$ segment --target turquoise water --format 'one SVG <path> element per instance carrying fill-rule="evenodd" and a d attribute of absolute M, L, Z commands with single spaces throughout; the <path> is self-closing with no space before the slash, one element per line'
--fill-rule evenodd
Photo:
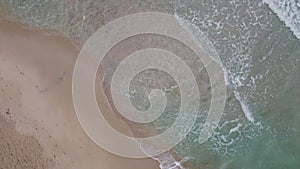
<path fill-rule="evenodd" d="M 193 130 L 184 141 L 175 147 L 175 151 L 183 158 L 182 164 L 185 168 L 208 169 L 296 169 L 300 168 L 300 60 L 300 43 L 297 38 L 299 29 L 299 2 L 294 0 L 286 1 L 238 0 L 221 0 L 217 1 L 205 0 L 197 0 L 191 1 L 178 0 L 174 1 L 128 1 L 129 4 L 152 9 L 163 9 L 189 21 L 200 29 L 213 44 L 219 54 L 227 74 L 228 86 L 228 97 L 224 114 L 218 128 L 210 139 L 202 145 L 197 142 L 201 126 L 206 116 L 201 113 Z M 21 21 L 35 27 L 52 31 L 63 35 L 82 43 L 95 31 L 107 21 L 108 16 L 118 17 L 122 4 L 114 1 L 98 3 L 90 1 L 76 1 L 71 3 L 67 1 L 16 1 L 0 0 L 0 6 L 2 13 L 6 13 L 13 19 Z M 175 108 L 170 107 L 164 115 L 154 123 L 158 130 L 163 131 L 171 124 L 176 115 Z M 171 168 L 172 164 L 165 163 L 161 168 Z M 272 2 L 281 2 L 282 6 L 277 6 Z"/>
<path fill-rule="evenodd" d="M 176 14 L 183 18 L 188 19 L 200 28 L 214 44 L 228 73 L 231 88 L 235 98 L 228 100 L 227 112 L 214 136 L 206 144 L 207 148 L 201 148 L 205 145 L 192 144 L 192 140 L 184 142 L 180 149 L 187 156 L 192 152 L 195 159 L 196 166 L 205 166 L 201 168 L 243 168 L 272 169 L 291 168 L 295 169 L 300 167 L 300 155 L 299 108 L 300 101 L 299 97 L 300 75 L 299 62 L 300 52 L 299 48 L 300 44 L 291 30 L 284 25 L 268 6 L 257 0 L 245 1 L 207 1 L 203 0 L 191 3 L 183 1 L 177 2 Z M 240 106 L 234 102 L 237 98 L 240 102 Z"/>

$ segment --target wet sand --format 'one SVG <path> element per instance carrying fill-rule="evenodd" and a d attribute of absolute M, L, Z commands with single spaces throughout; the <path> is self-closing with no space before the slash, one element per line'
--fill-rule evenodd
<path fill-rule="evenodd" d="M 71 84 L 73 67 L 79 50 L 74 47 L 71 42 L 61 37 L 49 36 L 42 32 L 29 30 L 23 28 L 19 25 L 9 22 L 0 20 L 0 102 L 0 167 L 9 168 L 40 168 L 101 169 L 136 169 L 134 168 L 152 169 L 159 168 L 157 162 L 151 159 L 128 159 L 116 156 L 103 150 L 91 141 L 83 131 L 76 117 L 72 101 Z M 116 119 L 112 116 L 109 116 L 118 129 L 130 134 L 128 126 L 120 120 Z M 105 102 L 104 94 L 100 86 L 99 96 L 99 100 Z M 111 112 L 110 106 L 105 107 L 107 112 Z"/>

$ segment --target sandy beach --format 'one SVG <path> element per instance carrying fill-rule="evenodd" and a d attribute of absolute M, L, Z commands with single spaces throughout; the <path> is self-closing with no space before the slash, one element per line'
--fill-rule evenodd
<path fill-rule="evenodd" d="M 39 168 L 94 169 L 152 169 L 159 168 L 157 162 L 149 158 L 145 159 L 128 159 L 116 156 L 103 150 L 91 141 L 82 129 L 77 119 L 73 106 L 71 88 L 72 73 L 75 61 L 78 54 L 79 50 L 74 47 L 70 41 L 64 38 L 55 36 L 50 36 L 43 32 L 30 30 L 23 28 L 22 25 L 0 20 L 0 90 L 1 95 L 0 100 L 0 145 L 1 149 L 0 154 L 0 163 L 2 168 L 8 169 Z M 128 126 L 118 119 L 110 115 L 109 117 L 116 128 L 130 134 Z M 99 86 L 98 101 L 105 102 L 104 93 Z M 105 106 L 106 112 L 111 112 L 111 107 Z"/>
<path fill-rule="evenodd" d="M 242 169 L 300 169 L 300 0 L 237 0 L 231 1 L 171 0 L 0 0 L 0 169 Z M 179 29 L 163 17 L 153 18 L 136 18 L 127 20 L 125 16 L 141 12 L 155 12 L 172 14 L 180 25 Z M 153 141 L 138 139 L 134 140 L 118 137 L 112 128 L 125 135 L 136 138 L 168 135 L 160 140 Z M 144 159 L 130 159 L 114 155 L 110 152 L 131 156 L 138 152 L 142 154 L 140 147 L 144 153 L 155 157 Z M 79 69 L 73 73 L 76 60 L 80 60 Z M 175 54 L 179 64 L 173 61 L 169 54 Z M 96 56 L 103 56 L 100 66 L 98 64 Z M 106 122 L 95 112 L 101 110 Z M 150 54 L 146 57 L 140 56 L 146 52 Z M 142 112 L 151 112 L 143 117 Z M 187 120 L 181 120 L 182 115 L 186 116 Z M 101 148 L 97 144 L 104 146 L 107 150 Z M 131 36 L 120 39 L 126 34 Z M 88 41 L 97 36 L 95 41 Z M 105 54 L 100 52 L 106 48 Z"/>

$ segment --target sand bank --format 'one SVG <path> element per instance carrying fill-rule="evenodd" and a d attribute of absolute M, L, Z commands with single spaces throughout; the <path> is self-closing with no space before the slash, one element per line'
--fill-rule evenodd
<path fill-rule="evenodd" d="M 151 159 L 127 159 L 113 155 L 103 150 L 93 143 L 82 130 L 73 108 L 71 88 L 72 73 L 74 64 L 79 51 L 67 40 L 61 37 L 49 36 L 42 32 L 27 30 L 16 24 L 0 20 L 0 94 L 1 92 L 0 103 L 1 120 L 0 127 L 0 167 L 9 168 L 55 168 L 78 169 L 149 169 L 159 168 L 157 162 Z M 114 122 L 115 127 L 127 131 L 126 124 L 119 122 Z M 99 99 L 105 102 L 104 98 L 101 99 L 101 90 Z M 104 107 L 109 111 L 110 107 Z"/>

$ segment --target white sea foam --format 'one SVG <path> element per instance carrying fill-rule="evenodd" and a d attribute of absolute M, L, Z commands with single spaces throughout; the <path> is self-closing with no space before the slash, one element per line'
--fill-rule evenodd
<path fill-rule="evenodd" d="M 218 63 L 223 67 L 222 63 L 219 57 L 218 53 L 214 47 L 213 44 L 205 35 L 200 29 L 200 28 L 184 19 L 183 19 L 176 14 L 176 13 L 174 14 L 176 19 L 180 25 L 181 26 L 190 34 L 193 41 L 205 52 L 209 55 L 211 59 Z"/>
<path fill-rule="evenodd" d="M 160 163 L 159 167 L 162 169 L 185 169 L 182 165 L 182 163 L 186 161 L 188 159 L 184 158 L 180 161 L 177 161 L 175 160 L 170 152 L 169 152 L 162 154 L 155 158 L 152 158 L 156 160 Z"/>
<path fill-rule="evenodd" d="M 282 20 L 285 24 L 286 26 L 290 28 L 290 29 L 296 37 L 300 40 L 300 1 L 297 2 L 297 0 L 264 0 L 262 1 L 266 4 L 276 13 L 280 20 Z"/>
<path fill-rule="evenodd" d="M 255 120 L 254 121 L 253 113 L 252 113 L 247 105 L 240 95 L 236 92 L 234 90 L 234 94 L 238 101 L 240 102 L 241 106 L 242 109 L 244 113 L 246 118 L 251 122 L 254 124 Z"/>
<path fill-rule="evenodd" d="M 217 51 L 213 48 L 212 43 L 206 38 L 204 34 L 203 35 L 199 29 L 196 33 L 195 30 L 195 26 L 190 23 L 188 23 L 184 20 L 179 17 L 179 16 L 175 14 L 175 16 L 178 21 L 183 28 L 187 30 L 190 34 L 194 35 L 198 35 L 196 36 L 192 36 L 195 38 L 196 42 L 199 42 L 198 36 L 200 35 L 200 42 L 203 42 L 204 39 L 205 43 L 199 43 L 199 44 L 214 60 L 218 62 L 222 65 L 222 63 L 219 58 L 218 55 Z M 254 119 L 253 115 L 248 106 L 246 102 L 241 98 L 240 94 L 236 91 L 234 91 L 234 94 L 238 101 L 240 102 L 241 106 L 246 118 L 251 122 L 254 123 Z M 229 80 L 229 73 L 223 66 L 224 76 L 226 85 L 234 84 L 236 83 L 230 83 Z M 236 78 L 232 78 L 238 81 L 239 81 L 242 79 Z M 241 86 L 242 83 L 243 82 L 239 82 Z M 236 88 L 234 85 L 233 88 Z"/>

